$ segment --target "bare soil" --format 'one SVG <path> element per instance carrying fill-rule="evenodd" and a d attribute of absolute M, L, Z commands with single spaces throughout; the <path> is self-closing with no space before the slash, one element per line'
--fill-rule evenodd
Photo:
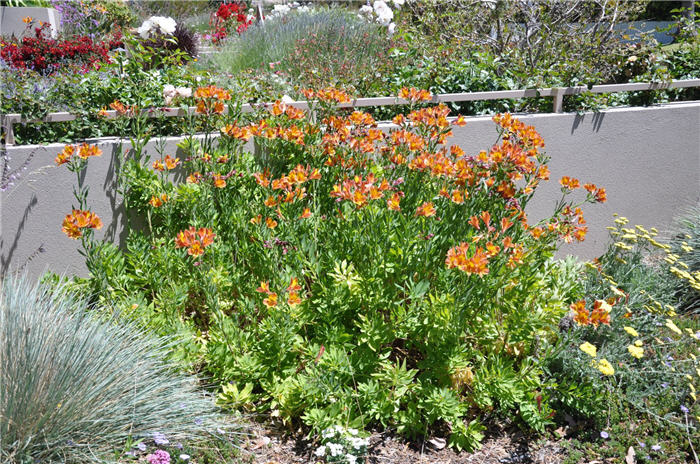
<path fill-rule="evenodd" d="M 362 464 L 540 464 L 560 464 L 566 456 L 564 441 L 527 436 L 517 429 L 493 428 L 487 431 L 487 436 L 479 450 L 472 453 L 456 451 L 448 447 L 438 449 L 428 441 L 412 442 L 389 433 L 373 433 L 370 437 L 369 453 Z M 243 443 L 244 461 L 256 464 L 314 464 L 319 461 L 313 454 L 318 444 L 308 440 L 300 433 L 291 433 L 267 423 L 253 423 L 250 437 Z"/>

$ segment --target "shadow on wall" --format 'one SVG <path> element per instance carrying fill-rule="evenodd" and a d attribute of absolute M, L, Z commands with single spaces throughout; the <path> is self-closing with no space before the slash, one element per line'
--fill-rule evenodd
<path fill-rule="evenodd" d="M 0 249 L 8 251 L 0 256 L 0 276 L 5 275 L 9 269 L 13 256 L 16 251 L 27 222 L 33 208 L 35 208 L 38 203 L 37 196 L 33 193 L 28 203 L 24 208 L 24 212 L 15 232 L 10 245 L 6 245 L 5 242 L 7 236 L 4 232 L 0 238 Z M 42 243 L 36 250 L 36 251 L 28 256 L 23 264 L 22 262 L 17 270 L 20 271 L 38 254 L 44 251 L 44 244 Z"/>
<path fill-rule="evenodd" d="M 602 126 L 605 117 L 605 113 L 595 113 L 591 114 L 577 114 L 574 119 L 571 129 L 571 134 L 573 135 L 580 125 L 584 123 L 587 116 L 591 116 L 591 126 L 594 132 L 599 132 Z"/>

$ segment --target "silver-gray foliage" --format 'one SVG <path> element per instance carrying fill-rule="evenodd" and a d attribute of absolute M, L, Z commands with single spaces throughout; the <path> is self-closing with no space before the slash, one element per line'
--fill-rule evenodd
<path fill-rule="evenodd" d="M 6 277 L 0 295 L 0 462 L 55 462 L 98 461 L 108 451 L 121 448 L 129 437 L 141 437 L 157 432 L 165 433 L 170 439 L 183 441 L 203 437 L 218 419 L 212 399 L 199 390 L 195 379 L 179 373 L 164 359 L 171 342 L 144 334 L 132 324 L 107 320 L 86 309 L 85 302 L 71 294 L 64 286 L 34 285 L 21 277 Z"/>

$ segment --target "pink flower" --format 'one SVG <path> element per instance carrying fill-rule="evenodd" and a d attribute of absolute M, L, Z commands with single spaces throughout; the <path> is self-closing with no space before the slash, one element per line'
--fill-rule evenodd
<path fill-rule="evenodd" d="M 153 454 L 149 454 L 145 457 L 149 464 L 170 464 L 171 459 L 170 455 L 167 451 L 161 450 L 157 450 Z"/>

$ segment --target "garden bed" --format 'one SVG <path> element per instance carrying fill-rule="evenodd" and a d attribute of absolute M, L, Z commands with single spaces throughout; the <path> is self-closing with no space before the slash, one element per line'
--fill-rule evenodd
<path fill-rule="evenodd" d="M 614 23 L 642 18 L 655 10 L 644 3 L 601 0 L 464 2 L 456 9 L 439 2 L 391 0 L 333 9 L 286 3 L 252 10 L 242 0 L 219 5 L 107 0 L 58 0 L 64 34 L 50 40 L 44 25 L 29 17 L 25 38 L 3 39 L 3 127 L 14 124 L 17 145 L 3 146 L 0 155 L 2 217 L 0 247 L 0 385 L 0 461 L 20 464 L 32 461 L 171 464 L 479 462 L 520 463 L 624 462 L 634 464 L 697 462 L 700 375 L 700 154 L 696 139 L 700 101 L 644 105 L 697 98 L 697 87 L 699 47 L 691 14 L 673 19 L 678 47 L 670 50 L 643 36 L 619 37 Z M 197 57 L 200 45 L 215 47 L 215 53 Z"/>

